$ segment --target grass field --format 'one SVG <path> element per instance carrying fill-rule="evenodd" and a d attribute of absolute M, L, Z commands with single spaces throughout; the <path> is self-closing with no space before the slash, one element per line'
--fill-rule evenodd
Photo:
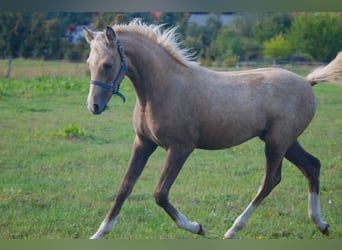
<path fill-rule="evenodd" d="M 128 100 L 124 105 L 119 98 L 112 98 L 110 108 L 101 116 L 91 116 L 85 106 L 89 83 L 85 64 L 47 63 L 21 60 L 13 62 L 13 78 L 0 80 L 0 239 L 60 239 L 87 238 L 95 232 L 112 202 L 126 168 L 134 135 L 131 123 L 135 97 L 131 85 L 127 79 L 123 83 L 121 89 Z M 307 187 L 305 177 L 294 167 L 284 160 L 282 182 L 253 214 L 245 229 L 238 234 L 238 238 L 247 239 L 342 239 L 342 167 L 341 160 L 342 138 L 342 88 L 330 84 L 314 86 L 319 108 L 310 126 L 300 138 L 302 145 L 322 161 L 321 186 L 321 207 L 324 219 L 330 224 L 330 237 L 321 236 L 307 216 Z M 191 155 L 171 190 L 170 198 L 177 208 L 190 219 L 202 223 L 209 239 L 220 239 L 236 217 L 241 213 L 255 194 L 262 178 L 264 161 L 263 144 L 256 138 L 244 144 L 227 150 L 209 151 L 197 150 Z M 160 148 L 150 159 L 132 194 L 123 207 L 118 221 L 107 238 L 122 239 L 202 239 L 204 238 L 179 229 L 160 207 L 154 204 L 153 191 L 159 177 L 165 154 Z M 0 71 L 5 72 L 5 61 L 0 61 Z"/>

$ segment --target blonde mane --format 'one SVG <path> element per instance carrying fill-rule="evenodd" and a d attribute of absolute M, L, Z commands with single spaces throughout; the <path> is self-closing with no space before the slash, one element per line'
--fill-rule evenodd
<path fill-rule="evenodd" d="M 118 24 L 113 26 L 113 29 L 117 32 L 133 32 L 138 33 L 146 37 L 160 45 L 178 62 L 186 66 L 196 65 L 194 54 L 190 53 L 188 49 L 181 48 L 181 42 L 177 40 L 177 35 L 176 31 L 178 27 L 170 28 L 162 31 L 164 24 L 160 25 L 156 25 L 152 24 L 149 25 L 144 23 L 139 19 L 135 19 L 128 24 Z"/>

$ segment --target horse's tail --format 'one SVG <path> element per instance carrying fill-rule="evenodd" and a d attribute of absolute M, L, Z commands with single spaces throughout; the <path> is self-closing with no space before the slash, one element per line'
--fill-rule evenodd
<path fill-rule="evenodd" d="M 334 82 L 341 78 L 342 76 L 342 51 L 337 54 L 336 58 L 327 65 L 318 68 L 308 75 L 306 78 L 312 86 L 318 83 L 325 82 Z"/>

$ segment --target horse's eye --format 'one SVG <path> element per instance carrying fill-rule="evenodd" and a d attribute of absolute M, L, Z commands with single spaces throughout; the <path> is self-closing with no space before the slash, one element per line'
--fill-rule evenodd
<path fill-rule="evenodd" d="M 111 69 L 113 65 L 112 63 L 106 63 L 105 65 L 104 63 L 104 68 L 107 69 Z"/>

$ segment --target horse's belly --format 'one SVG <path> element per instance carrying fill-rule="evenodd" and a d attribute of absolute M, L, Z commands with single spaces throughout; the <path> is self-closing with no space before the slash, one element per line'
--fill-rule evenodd
<path fill-rule="evenodd" d="M 255 128 L 251 129 L 247 127 L 249 126 L 244 127 L 242 126 L 238 129 L 232 129 L 220 130 L 222 129 L 207 130 L 206 132 L 202 132 L 200 137 L 198 141 L 197 148 L 204 149 L 223 149 L 235 146 L 240 144 L 254 137 L 259 136 L 264 132 L 263 128 Z"/>

